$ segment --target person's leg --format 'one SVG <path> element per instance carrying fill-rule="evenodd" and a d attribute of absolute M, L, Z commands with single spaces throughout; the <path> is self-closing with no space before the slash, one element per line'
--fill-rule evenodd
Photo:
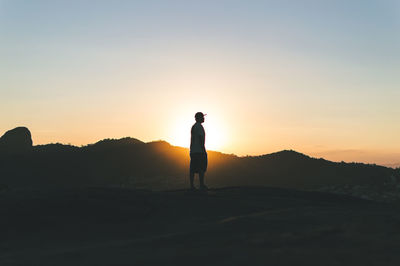
<path fill-rule="evenodd" d="M 190 188 L 192 189 L 196 188 L 194 186 L 194 172 L 192 171 L 190 171 Z"/>
<path fill-rule="evenodd" d="M 200 188 L 204 188 L 205 187 L 204 182 L 204 173 L 205 172 L 201 171 L 200 170 L 199 175 Z"/>
<path fill-rule="evenodd" d="M 192 154 L 190 154 L 190 166 L 189 170 L 190 182 L 190 189 L 194 190 L 192 189 L 196 188 L 194 186 L 194 181 L 195 167 L 194 162 L 195 164 Z"/>
<path fill-rule="evenodd" d="M 205 172 L 207 168 L 208 161 L 207 159 L 207 155 L 205 152 L 203 155 L 202 153 L 200 158 L 201 158 L 200 162 L 201 166 L 201 171 L 199 173 L 200 188 L 203 189 L 207 189 L 207 188 L 204 183 L 204 180 Z"/>

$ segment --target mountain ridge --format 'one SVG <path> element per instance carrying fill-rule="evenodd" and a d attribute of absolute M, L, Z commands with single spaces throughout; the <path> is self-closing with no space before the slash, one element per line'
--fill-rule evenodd
<path fill-rule="evenodd" d="M 9 186 L 78 186 L 91 185 L 122 186 L 151 189 L 170 189 L 187 187 L 189 162 L 189 152 L 187 148 L 172 145 L 164 140 L 152 141 L 147 143 L 131 137 L 116 139 L 105 139 L 80 147 L 58 143 L 33 146 L 28 152 L 21 154 L 0 153 L 0 168 L 4 170 L 0 182 Z M 215 187 L 251 185 L 249 186 L 271 186 L 301 189 L 314 189 L 322 187 L 342 185 L 357 185 L 380 186 L 394 179 L 399 180 L 399 171 L 382 166 L 359 163 L 342 163 L 333 162 L 320 158 L 314 158 L 293 150 L 285 150 L 257 156 L 240 156 L 213 151 L 208 151 L 209 163 L 206 180 L 209 185 Z"/>

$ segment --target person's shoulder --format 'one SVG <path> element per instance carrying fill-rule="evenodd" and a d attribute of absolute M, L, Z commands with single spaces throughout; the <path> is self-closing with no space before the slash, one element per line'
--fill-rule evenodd
<path fill-rule="evenodd" d="M 196 123 L 193 124 L 192 128 L 196 128 L 196 129 L 201 127 L 201 124 L 196 122 Z"/>
<path fill-rule="evenodd" d="M 202 127 L 200 123 L 195 123 L 192 127 L 192 131 L 197 132 L 201 132 L 202 131 Z"/>
<path fill-rule="evenodd" d="M 205 134 L 205 131 L 203 125 L 200 123 L 198 123 L 198 125 L 197 130 L 198 130 L 200 134 Z"/>
<path fill-rule="evenodd" d="M 196 123 L 192 125 L 191 130 L 192 132 L 198 130 L 198 128 L 197 123 Z"/>

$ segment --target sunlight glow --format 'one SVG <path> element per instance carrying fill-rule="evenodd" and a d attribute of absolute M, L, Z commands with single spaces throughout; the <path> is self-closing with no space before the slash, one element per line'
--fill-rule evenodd
<path fill-rule="evenodd" d="M 206 141 L 205 145 L 207 150 L 216 150 L 220 151 L 226 143 L 226 138 L 225 140 L 226 133 L 222 124 L 214 114 L 209 114 L 205 117 L 205 121 L 203 124 L 206 134 Z M 190 131 L 192 126 L 195 122 L 194 118 L 190 115 L 187 115 L 176 120 L 171 129 L 171 133 L 168 139 L 172 145 L 174 145 L 188 148 L 190 145 Z"/>

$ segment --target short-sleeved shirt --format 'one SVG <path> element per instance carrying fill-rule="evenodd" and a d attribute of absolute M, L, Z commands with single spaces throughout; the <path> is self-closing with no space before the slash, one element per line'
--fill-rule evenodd
<path fill-rule="evenodd" d="M 197 122 L 192 126 L 191 131 L 191 136 L 190 153 L 206 153 L 204 145 L 205 141 L 205 132 L 203 126 L 198 122 Z M 199 141 L 202 140 L 202 143 Z"/>

